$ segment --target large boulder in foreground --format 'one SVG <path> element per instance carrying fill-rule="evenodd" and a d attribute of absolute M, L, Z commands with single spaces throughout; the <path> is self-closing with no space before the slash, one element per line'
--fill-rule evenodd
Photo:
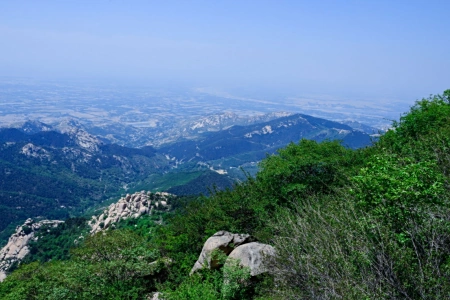
<path fill-rule="evenodd" d="M 196 271 L 205 267 L 212 269 L 216 269 L 220 267 L 220 263 L 217 261 L 211 258 L 213 250 L 218 250 L 222 252 L 226 255 L 228 255 L 237 247 L 251 241 L 250 235 L 246 234 L 235 234 L 225 231 L 219 231 L 209 238 L 207 240 L 204 245 L 201 253 L 198 259 L 191 270 L 190 275 L 191 275 Z"/>
<path fill-rule="evenodd" d="M 267 263 L 268 258 L 275 255 L 275 251 L 274 247 L 266 244 L 256 242 L 252 242 L 240 246 L 234 249 L 229 255 L 225 263 L 225 266 L 230 265 L 234 262 L 238 261 L 240 266 L 249 268 L 251 276 L 255 276 L 268 271 L 267 267 Z"/>

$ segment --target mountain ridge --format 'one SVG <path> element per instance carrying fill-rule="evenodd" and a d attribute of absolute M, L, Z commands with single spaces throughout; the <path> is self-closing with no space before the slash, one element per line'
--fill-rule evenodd
<path fill-rule="evenodd" d="M 0 181 L 0 205 L 5 214 L 0 223 L 0 233 L 10 224 L 14 224 L 31 217 L 43 216 L 56 219 L 67 218 L 120 193 L 138 190 L 167 191 L 182 195 L 207 193 L 215 186 L 220 189 L 230 188 L 235 180 L 245 180 L 247 175 L 240 168 L 251 174 L 256 174 L 258 161 L 290 143 L 305 138 L 320 141 L 331 139 L 341 139 L 345 145 L 355 148 L 370 145 L 370 136 L 347 125 L 336 122 L 301 114 L 280 113 L 283 117 L 248 125 L 234 125 L 223 130 L 199 132 L 197 139 L 184 139 L 157 148 L 148 145 L 137 149 L 111 143 L 88 132 L 84 125 L 75 121 L 67 120 L 55 128 L 40 122 L 24 122 L 22 128 L 0 128 L 0 171 L 5 174 Z M 273 114 L 265 117 L 269 119 L 279 115 Z M 229 113 L 230 118 L 237 117 Z"/>

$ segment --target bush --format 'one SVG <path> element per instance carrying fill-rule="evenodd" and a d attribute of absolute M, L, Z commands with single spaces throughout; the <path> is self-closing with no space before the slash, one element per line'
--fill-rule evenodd
<path fill-rule="evenodd" d="M 412 218 L 418 222 L 422 218 L 427 207 L 444 204 L 444 188 L 445 178 L 440 172 L 435 162 L 431 161 L 414 162 L 411 158 L 401 158 L 396 155 L 375 155 L 368 163 L 366 167 L 361 170 L 358 176 L 353 177 L 354 186 L 352 190 L 358 205 L 373 216 L 380 218 L 385 223 L 390 225 L 393 230 L 400 233 L 405 221 Z"/>
<path fill-rule="evenodd" d="M 283 206 L 287 205 L 296 199 L 304 197 L 312 193 L 328 193 L 333 191 L 333 187 L 342 186 L 346 181 L 351 169 L 358 165 L 360 159 L 357 152 L 342 146 L 339 141 L 327 141 L 320 143 L 313 141 L 303 139 L 297 144 L 291 143 L 285 148 L 278 150 L 278 155 L 273 155 L 268 157 L 260 163 L 261 170 L 257 175 L 257 181 L 261 188 L 261 197 L 270 197 L 270 200 Z"/>
<path fill-rule="evenodd" d="M 233 260 L 229 258 L 229 259 L 223 268 L 223 273 L 224 279 L 221 293 L 224 300 L 225 299 L 247 299 L 251 296 L 250 290 L 251 284 L 250 280 L 251 278 L 250 269 L 247 267 L 241 267 L 238 260 Z"/>
<path fill-rule="evenodd" d="M 450 90 L 446 90 L 442 95 L 434 95 L 416 102 L 407 113 L 403 114 L 398 122 L 394 121 L 392 129 L 387 132 L 380 140 L 377 147 L 390 149 L 396 152 L 401 152 L 407 145 L 424 137 L 436 135 L 444 129 L 448 129 L 450 126 Z"/>
<path fill-rule="evenodd" d="M 182 283 L 174 290 L 164 290 L 163 295 L 164 299 L 171 300 L 190 300 L 194 299 L 203 300 L 215 300 L 220 299 L 219 286 L 222 281 L 222 277 L 219 272 L 215 272 L 215 273 L 206 278 L 199 274 L 195 274 L 187 279 Z"/>
<path fill-rule="evenodd" d="M 115 230 L 89 237 L 82 246 L 72 251 L 72 259 L 67 261 L 57 261 L 41 264 L 36 262 L 21 266 L 0 284 L 0 294 L 6 299 L 141 299 L 147 294 L 155 290 L 159 281 L 165 279 L 164 272 L 168 260 L 159 259 L 158 253 L 150 248 L 146 240 L 130 231 Z"/>
<path fill-rule="evenodd" d="M 341 201 L 345 198 L 351 200 L 351 195 L 342 194 L 337 197 L 327 197 L 320 199 L 311 199 L 308 205 L 297 206 L 295 210 L 282 210 L 271 226 L 279 233 L 274 237 L 274 245 L 279 255 L 272 262 L 271 270 L 277 289 L 269 292 L 284 299 L 442 299 L 450 296 L 450 225 L 450 210 L 442 207 L 438 210 L 428 210 L 420 225 L 412 219 L 406 218 L 403 226 L 406 242 L 399 240 L 398 235 L 390 230 L 390 228 L 368 214 L 359 210 L 352 201 Z"/>

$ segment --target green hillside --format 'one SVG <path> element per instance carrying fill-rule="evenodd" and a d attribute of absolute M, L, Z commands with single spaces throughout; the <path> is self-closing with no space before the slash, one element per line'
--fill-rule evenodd
<path fill-rule="evenodd" d="M 355 150 L 343 146 L 337 141 L 318 141 L 304 140 L 291 144 L 264 159 L 256 176 L 234 186 L 232 190 L 219 191 L 212 195 L 191 199 L 176 211 L 164 216 L 163 223 L 146 219 L 88 238 L 71 252 L 69 259 L 23 264 L 0 284 L 1 299 L 147 299 L 153 292 L 160 291 L 166 299 L 450 299 L 450 89 L 442 94 L 420 100 L 372 146 Z M 219 230 L 251 234 L 256 240 L 275 246 L 277 257 L 269 261 L 269 272 L 250 278 L 245 271 L 237 268 L 225 279 L 222 270 L 203 270 L 193 275 L 188 275 L 206 239 Z"/>
<path fill-rule="evenodd" d="M 2 213 L 0 220 L 0 244 L 4 242 L 11 233 L 13 228 L 28 218 L 42 217 L 52 219 L 63 219 L 80 214 L 88 208 L 98 205 L 103 201 L 124 192 L 124 185 L 133 183 L 153 173 L 159 173 L 168 168 L 168 161 L 161 155 L 156 154 L 154 149 L 150 147 L 134 149 L 113 145 L 94 145 L 95 150 L 86 149 L 78 145 L 76 139 L 72 136 L 52 131 L 26 134 L 16 129 L 7 128 L 0 130 L 0 199 L 0 209 Z"/>

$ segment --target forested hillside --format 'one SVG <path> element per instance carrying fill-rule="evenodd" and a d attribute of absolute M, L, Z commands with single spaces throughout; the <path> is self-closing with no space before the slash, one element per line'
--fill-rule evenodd
<path fill-rule="evenodd" d="M 103 144 L 94 137 L 80 130 L 73 135 L 50 131 L 33 132 L 28 134 L 13 128 L 2 128 L 0 132 L 0 170 L 2 174 L 0 178 L 0 207 L 2 214 L 0 221 L 0 244 L 11 234 L 10 230 L 3 231 L 9 225 L 13 227 L 30 217 L 34 218 L 40 216 L 52 219 L 64 219 L 81 213 L 87 208 L 97 205 L 112 196 L 120 195 L 126 185 L 144 178 L 153 173 L 158 173 L 168 168 L 168 162 L 161 154 L 157 155 L 152 147 L 147 147 L 135 149 L 114 145 Z"/>
<path fill-rule="evenodd" d="M 180 202 L 176 211 L 170 213 L 123 222 L 113 230 L 86 237 L 66 256 L 22 264 L 0 284 L 0 299 L 145 299 L 158 291 L 161 299 L 443 299 L 450 298 L 450 89 L 441 94 L 418 101 L 372 146 L 355 150 L 344 147 L 337 141 L 318 142 L 304 139 L 297 143 L 292 143 L 262 161 L 257 175 L 225 191 Z M 271 245 L 276 249 L 276 257 L 268 259 L 269 271 L 254 277 L 238 266 L 224 274 L 225 267 L 214 270 L 205 269 L 188 276 L 208 237 L 221 230 L 250 234 L 254 240 Z M 222 262 L 219 252 L 217 262 Z M 52 242 L 47 238 L 46 247 Z"/>

